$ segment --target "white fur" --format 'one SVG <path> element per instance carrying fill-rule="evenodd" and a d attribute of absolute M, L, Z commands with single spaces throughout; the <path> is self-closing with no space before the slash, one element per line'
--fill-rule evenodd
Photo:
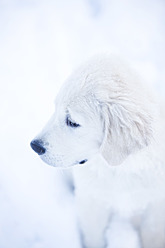
<path fill-rule="evenodd" d="M 107 55 L 102 55 L 94 57 L 76 70 L 63 86 L 56 100 L 56 110 L 48 124 L 36 138 L 43 141 L 46 153 L 40 156 L 45 162 L 56 167 L 64 168 L 69 167 L 74 179 L 75 189 L 75 199 L 77 206 L 79 224 L 82 233 L 83 247 L 90 248 L 165 248 L 165 165 L 164 154 L 165 148 L 164 129 L 158 108 L 154 102 L 152 94 L 146 87 L 133 70 L 118 58 Z M 68 115 L 72 121 L 81 125 L 75 128 L 66 125 L 66 119 Z M 78 163 L 85 159 L 89 161 L 84 164 L 80 165 Z"/>

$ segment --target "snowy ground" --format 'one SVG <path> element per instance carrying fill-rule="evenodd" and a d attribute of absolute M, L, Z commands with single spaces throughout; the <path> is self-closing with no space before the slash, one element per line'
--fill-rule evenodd
<path fill-rule="evenodd" d="M 1 108 L 0 115 L 1 120 L 0 141 L 1 154 L 0 159 L 0 248 L 80 248 L 74 212 L 74 206 L 72 197 L 67 190 L 63 182 L 61 172 L 44 164 L 30 148 L 29 144 L 31 140 L 40 130 L 53 112 L 53 102 L 60 86 L 63 81 L 77 64 L 91 55 L 103 51 L 111 51 L 120 54 L 132 63 L 145 79 L 152 83 L 160 94 L 164 97 L 165 91 L 165 72 L 164 68 L 165 48 L 165 3 L 161 0 L 78 0 L 62 1 L 52 0 L 0 0 L 0 104 Z"/>

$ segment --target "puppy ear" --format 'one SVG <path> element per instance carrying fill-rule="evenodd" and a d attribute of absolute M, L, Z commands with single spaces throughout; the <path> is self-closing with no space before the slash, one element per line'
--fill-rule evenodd
<path fill-rule="evenodd" d="M 102 113 L 104 121 L 104 131 L 105 135 L 101 147 L 101 153 L 105 160 L 111 165 L 118 165 L 122 163 L 126 159 L 128 155 L 137 151 L 141 149 L 149 144 L 152 138 L 152 120 L 151 116 L 148 112 L 141 109 L 136 105 L 132 106 L 132 102 L 129 107 L 129 104 L 113 103 L 107 103 L 104 107 L 103 105 Z"/>

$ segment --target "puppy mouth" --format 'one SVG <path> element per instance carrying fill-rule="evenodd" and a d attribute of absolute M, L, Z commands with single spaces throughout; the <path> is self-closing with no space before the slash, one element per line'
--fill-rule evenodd
<path fill-rule="evenodd" d="M 63 167 L 62 165 L 58 166 L 55 164 L 57 164 L 63 160 L 62 157 L 59 157 L 55 159 L 55 158 L 50 156 L 48 152 L 49 150 L 50 149 L 46 149 L 43 144 L 44 144 L 42 140 L 37 139 L 33 140 L 30 144 L 31 148 L 39 155 L 40 155 L 41 159 L 47 164 L 55 167 L 61 167 L 65 168 L 75 166 L 79 164 L 81 165 L 86 163 L 89 160 L 85 159 L 81 160 L 82 161 L 77 161 L 74 163 L 70 165 L 66 166 Z M 53 162 L 56 161 L 55 163 Z"/>
<path fill-rule="evenodd" d="M 53 156 L 49 156 L 51 155 L 47 152 L 39 157 L 47 164 L 54 167 L 59 168 L 68 168 L 76 166 L 85 164 L 85 163 L 89 160 L 85 159 L 79 161 L 75 161 L 74 163 L 67 164 L 67 161 L 65 161 L 61 158 L 63 157 L 58 157 L 58 158 Z"/>

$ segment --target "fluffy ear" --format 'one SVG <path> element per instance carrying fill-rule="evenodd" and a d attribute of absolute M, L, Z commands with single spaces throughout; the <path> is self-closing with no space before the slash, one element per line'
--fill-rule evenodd
<path fill-rule="evenodd" d="M 130 104 L 125 105 L 120 103 L 108 103 L 102 108 L 102 113 L 104 121 L 104 131 L 105 135 L 101 147 L 101 153 L 107 162 L 111 165 L 118 165 L 122 163 L 126 159 L 128 155 L 141 149 L 149 144 L 152 138 L 152 119 L 150 114 L 134 105 Z"/>

